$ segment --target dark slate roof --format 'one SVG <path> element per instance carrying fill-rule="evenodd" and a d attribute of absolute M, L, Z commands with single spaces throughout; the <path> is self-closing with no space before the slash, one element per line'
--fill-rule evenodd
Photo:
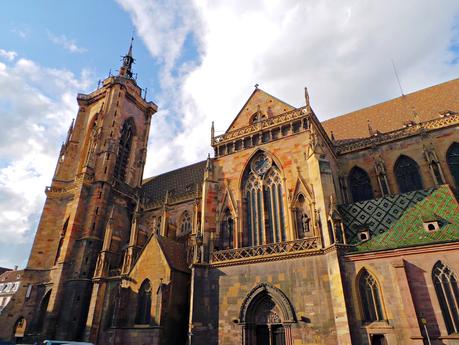
<path fill-rule="evenodd" d="M 424 199 L 434 191 L 434 189 L 429 189 L 425 190 L 419 190 L 401 194 L 389 195 L 379 198 L 339 206 L 338 209 L 342 217 L 345 228 L 346 237 L 349 244 L 357 244 L 359 241 L 357 234 L 360 230 L 364 228 L 370 231 L 371 237 L 381 234 L 389 230 L 391 227 L 404 213 L 408 209 Z"/>
<path fill-rule="evenodd" d="M 23 273 L 23 270 L 10 270 L 6 271 L 0 275 L 0 283 L 9 282 L 19 281 Z"/>
<path fill-rule="evenodd" d="M 372 234 L 370 240 L 360 243 L 355 247 L 355 251 L 359 253 L 418 246 L 459 241 L 459 205 L 453 193 L 449 187 L 445 185 L 433 190 L 423 198 L 419 195 L 419 201 L 413 204 L 417 197 L 412 198 L 410 204 L 390 226 L 386 231 L 378 232 Z M 429 231 L 425 230 L 423 222 L 425 219 L 438 221 L 440 228 L 434 231 Z M 419 193 L 420 191 L 410 193 Z"/>
<path fill-rule="evenodd" d="M 169 238 L 161 236 L 157 236 L 158 242 L 171 268 L 183 272 L 189 273 L 190 271 L 186 258 L 186 253 L 185 244 L 177 242 Z"/>
<path fill-rule="evenodd" d="M 8 268 L 2 267 L 0 267 L 0 275 L 7 271 L 13 270 Z"/>
<path fill-rule="evenodd" d="M 187 166 L 153 177 L 143 180 L 142 190 L 143 194 L 149 202 L 161 201 L 165 200 L 166 192 L 169 191 L 169 197 L 173 198 L 183 196 L 187 194 L 191 194 L 196 192 L 196 187 L 200 188 L 203 181 L 203 177 L 206 165 L 206 161 L 203 161 Z"/>

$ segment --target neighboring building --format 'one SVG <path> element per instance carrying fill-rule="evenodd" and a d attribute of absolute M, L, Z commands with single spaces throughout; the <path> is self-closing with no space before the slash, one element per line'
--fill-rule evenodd
<path fill-rule="evenodd" d="M 0 316 L 0 337 L 11 339 L 18 328 L 25 330 L 24 341 L 31 342 L 44 338 L 83 339 L 99 344 L 252 344 L 390 345 L 459 344 L 459 206 L 455 194 L 459 181 L 459 79 L 451 81 L 320 123 L 305 92 L 306 105 L 297 109 L 256 87 L 224 135 L 215 136 L 212 125 L 211 136 L 214 157 L 158 176 L 143 179 L 150 122 L 158 106 L 146 100 L 132 76 L 132 49 L 128 50 L 118 76 L 110 76 L 91 95 L 78 94 L 79 112 L 63 144 L 51 186 L 46 188 L 46 202 L 20 289 Z"/>
<path fill-rule="evenodd" d="M 15 270 L 8 270 L 0 274 L 0 315 L 3 309 L 7 306 L 14 296 L 14 294 L 18 291 L 21 281 L 21 276 L 23 272 L 17 270 L 17 267 L 15 267 Z"/>
<path fill-rule="evenodd" d="M 7 271 L 11 270 L 11 269 L 3 267 L 0 267 L 0 275 Z"/>

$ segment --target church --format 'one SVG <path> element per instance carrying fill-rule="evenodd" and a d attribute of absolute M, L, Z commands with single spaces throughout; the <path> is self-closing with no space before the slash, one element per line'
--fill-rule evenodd
<path fill-rule="evenodd" d="M 102 345 L 239 345 L 459 345 L 459 207 L 457 199 L 459 184 L 459 78 L 321 122 L 311 106 L 306 88 L 304 105 L 295 107 L 256 87 L 224 134 L 216 136 L 212 125 L 209 135 L 214 153 L 200 162 L 153 177 L 143 176 L 151 120 L 158 108 L 154 102 L 148 101 L 133 76 L 132 44 L 117 75 L 107 77 L 95 92 L 77 95 L 78 113 L 61 148 L 51 185 L 45 189 L 46 200 L 28 262 L 14 298 L 0 313 L 0 339 L 30 343 L 46 339 L 80 340 Z"/>

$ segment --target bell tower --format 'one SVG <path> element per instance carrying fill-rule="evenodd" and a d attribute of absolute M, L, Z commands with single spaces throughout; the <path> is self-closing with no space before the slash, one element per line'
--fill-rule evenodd
<path fill-rule="evenodd" d="M 77 99 L 79 107 L 75 121 L 70 126 L 66 140 L 62 145 L 51 186 L 46 188 L 46 200 L 28 263 L 27 268 L 31 285 L 41 286 L 33 319 L 41 321 L 30 328 L 37 339 L 52 338 L 81 339 L 84 335 L 96 269 L 100 263 L 101 251 L 105 251 L 104 259 L 105 277 L 120 275 L 123 256 L 123 249 L 129 241 L 129 232 L 137 204 L 144 169 L 151 118 L 158 108 L 155 103 L 147 101 L 133 76 L 132 68 L 134 63 L 132 41 L 117 75 L 110 76 L 103 81 L 98 89 L 88 94 L 78 94 Z"/>

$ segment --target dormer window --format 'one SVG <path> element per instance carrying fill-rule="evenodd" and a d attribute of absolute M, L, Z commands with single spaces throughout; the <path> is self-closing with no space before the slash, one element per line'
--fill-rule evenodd
<path fill-rule="evenodd" d="M 360 241 L 363 242 L 368 241 L 370 238 L 370 231 L 368 230 L 363 230 L 361 231 L 357 234 L 357 235 Z"/>
<path fill-rule="evenodd" d="M 425 221 L 423 224 L 425 230 L 429 232 L 435 231 L 440 229 L 440 225 L 438 221 Z"/>

